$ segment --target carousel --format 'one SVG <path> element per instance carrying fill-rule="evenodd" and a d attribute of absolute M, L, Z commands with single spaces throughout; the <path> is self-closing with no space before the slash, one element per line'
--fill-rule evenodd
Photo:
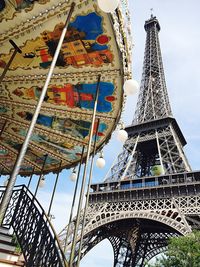
<path fill-rule="evenodd" d="M 134 89 L 135 83 L 131 78 L 131 52 L 132 48 L 129 13 L 126 0 L 59 0 L 1 0 L 0 5 L 0 103 L 0 169 L 1 175 L 10 175 L 6 190 L 1 202 L 1 222 L 11 196 L 15 183 L 17 175 L 28 176 L 35 174 L 59 173 L 64 169 L 75 167 L 79 163 L 87 163 L 90 156 L 100 151 L 109 140 L 113 131 L 121 125 L 120 117 L 123 110 L 127 94 Z"/>
<path fill-rule="evenodd" d="M 126 6 L 122 1 L 123 11 L 119 9 L 111 15 L 100 10 L 97 1 L 89 1 L 75 1 L 75 6 L 70 18 L 64 39 L 36 121 L 23 162 L 20 167 L 19 175 L 29 175 L 34 168 L 34 173 L 40 173 L 45 160 L 45 165 L 43 169 L 44 173 L 54 172 L 58 170 L 61 162 L 61 169 L 73 167 L 80 161 L 82 146 L 87 146 L 91 125 L 97 85 L 99 75 L 99 93 L 93 132 L 93 140 L 97 134 L 97 151 L 108 141 L 119 120 L 124 102 L 123 84 L 125 79 L 129 79 L 131 75 L 130 67 L 131 45 L 128 31 L 126 35 L 122 21 Z M 35 1 L 31 0 L 2 0 L 0 7 L 0 19 L 1 23 L 0 38 L 1 53 L 0 58 L 0 66 L 1 74 L 6 68 L 6 73 L 1 81 L 0 100 L 1 104 L 0 111 L 1 122 L 0 157 L 1 174 L 11 174 L 16 158 L 23 143 L 31 122 L 51 65 L 72 1 L 42 0 Z M 97 119 L 99 119 L 99 126 L 97 131 Z"/>

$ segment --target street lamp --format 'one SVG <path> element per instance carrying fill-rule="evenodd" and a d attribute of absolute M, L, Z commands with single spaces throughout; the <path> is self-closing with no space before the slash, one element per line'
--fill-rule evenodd
<path fill-rule="evenodd" d="M 70 178 L 71 181 L 74 182 L 77 180 L 77 173 L 75 168 L 74 168 L 69 178 Z"/>
<path fill-rule="evenodd" d="M 105 164 L 105 159 L 103 157 L 103 153 L 101 150 L 100 155 L 96 162 L 96 166 L 101 169 L 102 168 L 104 168 Z"/>
<path fill-rule="evenodd" d="M 139 85 L 137 81 L 133 79 L 128 79 L 130 80 L 126 80 L 124 84 L 124 92 L 128 97 L 128 95 L 132 95 L 136 93 L 138 89 Z"/>
<path fill-rule="evenodd" d="M 118 129 L 117 135 L 117 139 L 123 143 L 127 140 L 128 136 L 128 134 L 122 127 L 119 131 Z"/>
<path fill-rule="evenodd" d="M 109 13 L 114 12 L 116 8 L 117 8 L 119 4 L 119 0 L 97 0 L 98 5 L 101 10 L 107 13 Z"/>
<path fill-rule="evenodd" d="M 42 188 L 45 186 L 45 177 L 42 173 L 39 183 L 39 187 Z"/>

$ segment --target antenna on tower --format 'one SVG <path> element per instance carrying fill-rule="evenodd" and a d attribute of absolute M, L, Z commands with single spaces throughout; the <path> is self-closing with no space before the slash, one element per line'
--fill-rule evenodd
<path fill-rule="evenodd" d="M 151 18 L 153 18 L 153 8 L 150 9 L 151 14 Z"/>

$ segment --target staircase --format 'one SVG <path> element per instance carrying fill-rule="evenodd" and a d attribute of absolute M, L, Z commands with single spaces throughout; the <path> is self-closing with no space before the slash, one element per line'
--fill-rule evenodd
<path fill-rule="evenodd" d="M 0 228 L 0 267 L 15 267 L 19 266 L 21 267 L 25 267 L 25 264 L 22 256 L 21 253 L 17 252 L 16 250 L 16 246 L 13 242 L 12 239 L 12 235 L 9 234 L 9 230 L 7 228 L 1 227 Z"/>

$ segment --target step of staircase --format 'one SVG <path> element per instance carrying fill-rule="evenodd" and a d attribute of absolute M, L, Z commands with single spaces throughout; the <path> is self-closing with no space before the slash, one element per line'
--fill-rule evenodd
<path fill-rule="evenodd" d="M 16 261 L 4 260 L 0 259 L 0 267 L 24 267 L 24 265 L 25 267 L 24 262 Z"/>
<path fill-rule="evenodd" d="M 1 233 L 0 231 L 0 241 L 2 241 L 11 242 L 12 240 L 12 236 L 11 236 L 7 234 Z"/>
<path fill-rule="evenodd" d="M 1 240 L 0 241 L 0 251 L 1 249 L 6 250 L 10 252 L 15 252 L 16 248 L 17 247 L 10 242 L 5 241 Z"/>
<path fill-rule="evenodd" d="M 4 227 L 0 226 L 0 233 L 8 235 L 9 233 L 9 229 Z"/>
<path fill-rule="evenodd" d="M 5 228 L 1 227 L 0 228 L 0 267 L 12 267 L 21 266 L 25 266 L 23 261 L 20 260 L 20 253 L 16 252 L 16 248 L 15 244 L 12 243 L 12 235 L 9 234 L 9 230 Z"/>
<path fill-rule="evenodd" d="M 0 261 L 2 260 L 17 261 L 18 261 L 19 257 L 19 254 L 17 253 L 11 253 L 6 250 L 0 250 Z"/>

